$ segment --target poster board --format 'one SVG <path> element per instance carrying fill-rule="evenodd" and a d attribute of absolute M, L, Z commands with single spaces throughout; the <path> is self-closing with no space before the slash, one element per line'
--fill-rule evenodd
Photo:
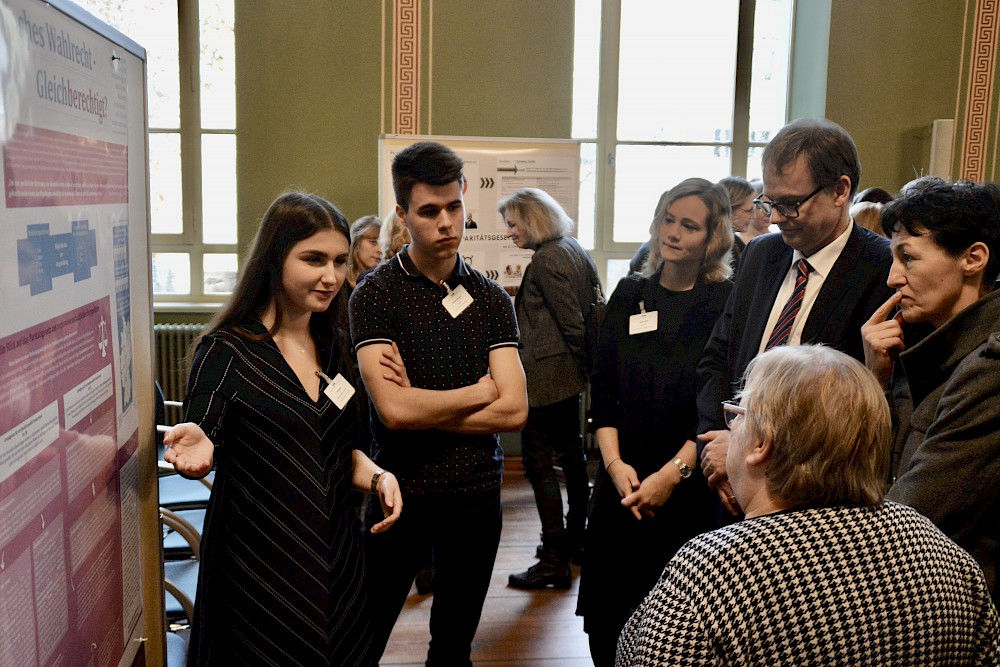
<path fill-rule="evenodd" d="M 155 649 L 162 650 L 162 573 L 158 552 L 141 552 L 158 535 L 154 462 L 151 343 L 145 50 L 127 38 L 65 0 L 0 0 L 0 260 L 0 577 L 0 665 L 88 664 L 97 666 L 133 664 L 149 632 Z"/>
<path fill-rule="evenodd" d="M 545 190 L 559 202 L 572 220 L 578 220 L 580 168 L 580 144 L 577 140 L 497 138 L 403 135 L 382 135 L 379 141 L 379 214 L 383 221 L 396 204 L 392 186 L 391 166 L 394 156 L 411 144 L 421 141 L 436 141 L 454 150 L 464 160 L 464 174 L 469 184 L 465 196 L 467 223 L 460 252 L 467 263 L 511 292 L 516 291 L 533 251 L 518 248 L 506 236 L 506 225 L 496 209 L 498 201 L 520 188 L 533 187 Z"/>

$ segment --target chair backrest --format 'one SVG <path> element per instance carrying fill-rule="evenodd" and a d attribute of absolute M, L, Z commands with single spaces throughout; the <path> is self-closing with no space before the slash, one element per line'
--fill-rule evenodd
<path fill-rule="evenodd" d="M 161 523 L 183 537 L 189 544 L 193 557 L 178 561 L 164 561 L 164 589 L 178 602 L 189 625 L 193 624 L 194 612 L 194 601 L 197 583 L 197 572 L 200 561 L 200 536 L 195 528 L 182 517 L 168 509 L 160 507 L 160 519 Z M 168 612 L 171 605 L 167 601 Z"/>

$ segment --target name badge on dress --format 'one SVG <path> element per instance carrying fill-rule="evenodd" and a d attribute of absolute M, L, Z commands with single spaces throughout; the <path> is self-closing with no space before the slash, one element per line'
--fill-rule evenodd
<path fill-rule="evenodd" d="M 658 311 L 653 311 L 647 312 L 644 307 L 644 301 L 640 301 L 640 314 L 630 315 L 629 324 L 629 335 L 636 335 L 656 330 L 658 323 Z"/>
<path fill-rule="evenodd" d="M 339 372 L 332 380 L 324 373 L 318 370 L 316 374 L 328 382 L 327 386 L 323 392 L 336 407 L 342 410 L 355 393 L 354 387 Z"/>
<path fill-rule="evenodd" d="M 447 296 L 443 298 L 442 304 L 451 316 L 453 318 L 457 318 L 474 300 L 463 285 L 459 285 L 456 289 L 452 290 L 443 280 L 442 284 L 448 292 Z"/>

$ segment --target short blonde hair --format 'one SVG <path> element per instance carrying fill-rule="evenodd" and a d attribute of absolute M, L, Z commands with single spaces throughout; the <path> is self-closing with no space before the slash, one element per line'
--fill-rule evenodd
<path fill-rule="evenodd" d="M 545 191 L 535 188 L 521 188 L 498 202 L 497 209 L 502 216 L 509 211 L 516 213 L 521 220 L 527 244 L 531 248 L 537 248 L 544 242 L 565 236 L 572 232 L 574 224 L 559 203 Z"/>
<path fill-rule="evenodd" d="M 891 430 L 889 409 L 882 389 L 866 367 L 848 355 L 821 345 L 778 346 L 756 357 L 747 367 L 744 387 L 739 396 L 746 411 L 744 427 L 757 437 L 772 440 L 773 446 L 766 473 L 768 493 L 790 507 L 843 504 L 866 507 L 880 504 L 884 498 Z"/>
<path fill-rule="evenodd" d="M 392 209 L 384 221 L 380 230 L 379 242 L 382 252 L 382 258 L 381 262 L 384 263 L 399 253 L 403 246 L 411 242 L 411 240 L 408 229 L 401 222 L 396 214 L 395 209 Z"/>
<path fill-rule="evenodd" d="M 662 269 L 663 261 L 659 251 L 659 234 L 660 226 L 665 220 L 669 207 L 677 200 L 690 196 L 696 196 L 705 204 L 708 210 L 706 225 L 708 234 L 705 255 L 701 268 L 701 277 L 706 282 L 721 282 L 732 276 L 731 253 L 734 237 L 730 219 L 731 215 L 730 197 L 725 187 L 701 178 L 689 178 L 662 194 L 658 201 L 650 227 L 649 253 L 642 271 L 645 276 L 654 276 Z"/>

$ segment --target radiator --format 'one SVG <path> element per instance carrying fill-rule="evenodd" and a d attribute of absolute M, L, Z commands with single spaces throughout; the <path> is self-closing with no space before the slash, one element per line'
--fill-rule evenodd
<path fill-rule="evenodd" d="M 155 324 L 153 328 L 154 334 L 154 357 L 156 380 L 160 386 L 167 401 L 182 401 L 185 395 L 189 365 L 188 358 L 192 343 L 201 333 L 204 327 L 200 324 Z M 179 422 L 183 418 L 180 408 L 167 405 L 166 424 L 171 425 Z"/>

